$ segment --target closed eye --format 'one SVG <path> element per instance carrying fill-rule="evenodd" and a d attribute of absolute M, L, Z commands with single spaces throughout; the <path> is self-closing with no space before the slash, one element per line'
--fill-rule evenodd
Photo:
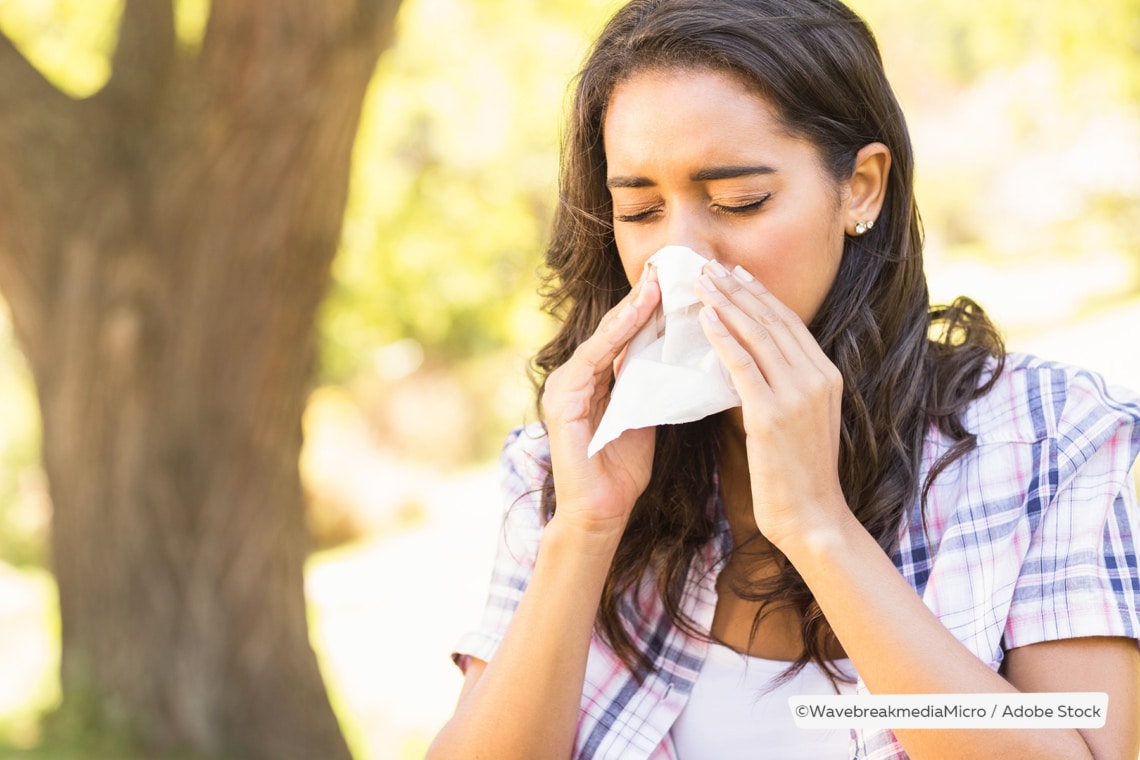
<path fill-rule="evenodd" d="M 714 208 L 717 212 L 730 215 L 744 215 L 759 210 L 770 198 L 772 194 L 768 193 L 754 201 L 748 203 L 737 205 L 716 204 Z"/>
<path fill-rule="evenodd" d="M 615 214 L 615 219 L 620 222 L 627 223 L 635 223 L 645 221 L 654 215 L 660 212 L 658 208 L 651 208 L 644 211 L 632 214 Z"/>

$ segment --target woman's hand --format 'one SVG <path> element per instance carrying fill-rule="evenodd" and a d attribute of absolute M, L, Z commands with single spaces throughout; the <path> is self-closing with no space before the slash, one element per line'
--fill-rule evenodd
<path fill-rule="evenodd" d="M 660 291 L 653 268 L 648 267 L 642 278 L 625 298 L 604 316 L 594 334 L 580 345 L 568 361 L 549 375 L 543 400 L 557 499 L 557 522 L 564 525 L 575 525 L 589 533 L 619 539 L 636 500 L 648 485 L 652 466 L 655 438 L 655 428 L 627 431 L 591 457 L 587 457 L 587 447 L 608 404 L 615 365 L 630 340 L 649 319 L 660 300 Z"/>
<path fill-rule="evenodd" d="M 802 537 L 834 528 L 852 517 L 842 493 L 838 473 L 842 377 L 797 315 L 740 266 L 731 273 L 713 260 L 706 265 L 695 289 L 705 306 L 700 314 L 704 332 L 727 368 L 741 401 L 754 514 L 759 530 L 778 548 L 788 537 Z"/>

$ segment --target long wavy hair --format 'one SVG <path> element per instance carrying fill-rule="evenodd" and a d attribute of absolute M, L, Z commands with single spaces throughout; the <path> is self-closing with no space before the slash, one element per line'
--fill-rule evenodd
<path fill-rule="evenodd" d="M 633 0 L 618 11 L 601 33 L 580 72 L 563 146 L 560 200 L 546 257 L 548 277 L 543 290 L 547 310 L 561 320 L 561 329 L 534 359 L 540 419 L 546 378 L 596 329 L 601 318 L 630 290 L 614 240 L 603 133 L 607 105 L 616 84 L 646 69 L 702 69 L 732 74 L 767 100 L 791 133 L 809 140 L 818 149 L 823 167 L 837 183 L 851 177 L 857 152 L 872 141 L 886 144 L 892 157 L 885 202 L 871 232 L 846 239 L 837 278 L 808 329 L 844 377 L 839 477 L 850 510 L 890 556 L 895 551 L 904 517 L 940 471 L 976 445 L 960 418 L 969 402 L 988 391 L 1000 371 L 1004 351 L 999 334 L 979 307 L 967 298 L 931 310 L 922 262 L 923 232 L 913 192 L 913 155 L 904 117 L 885 75 L 875 39 L 863 20 L 837 0 Z M 713 539 L 717 516 L 706 509 L 715 487 L 719 420 L 715 416 L 695 423 L 658 427 L 651 482 L 636 504 L 608 574 L 598 612 L 597 629 L 625 664 L 641 678 L 655 665 L 637 648 L 621 620 L 622 601 L 652 579 L 672 621 L 693 635 L 706 636 L 680 609 L 688 568 L 699 550 Z M 814 660 L 835 680 L 840 676 L 825 654 L 835 638 L 805 582 L 790 562 L 773 549 L 777 574 L 762 582 L 749 581 L 745 572 L 732 580 L 735 593 L 761 604 L 752 625 L 753 638 L 765 614 L 778 609 L 793 609 L 801 621 L 803 653 L 784 673 L 787 679 Z M 955 443 L 930 470 L 925 487 L 919 484 L 924 439 L 933 425 Z M 552 479 L 548 477 L 543 499 L 548 519 L 556 509 Z M 996 357 L 996 371 L 986 371 Z"/>

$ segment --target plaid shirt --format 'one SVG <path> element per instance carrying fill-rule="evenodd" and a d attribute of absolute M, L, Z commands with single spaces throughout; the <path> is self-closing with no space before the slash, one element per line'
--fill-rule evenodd
<path fill-rule="evenodd" d="M 1140 585 L 1135 540 L 1140 534 L 1140 516 L 1129 471 L 1140 447 L 1140 399 L 1117 388 L 1110 392 L 1095 374 L 1021 355 L 1010 355 L 995 388 L 968 408 L 963 422 L 977 437 L 978 447 L 943 472 L 930 489 L 925 536 L 917 502 L 902 526 L 894 564 L 943 624 L 977 657 L 996 671 L 1007 649 L 1043 641 L 1086 636 L 1140 637 Z M 661 760 L 677 758 L 669 730 L 686 702 L 707 653 L 708 643 L 673 626 L 649 580 L 639 602 L 626 600 L 621 613 L 636 642 L 657 666 L 641 685 L 596 635 L 591 642 L 573 757 L 579 759 Z M 540 425 L 513 431 L 503 451 L 506 515 L 482 626 L 461 639 L 452 657 L 464 669 L 469 657 L 490 661 L 526 588 L 541 540 L 540 490 L 549 466 L 548 444 Z M 707 508 L 716 512 L 718 531 L 692 565 L 682 607 L 706 631 L 716 606 L 715 579 L 732 544 L 728 525 L 715 494 Z M 854 760 L 905 760 L 905 752 L 889 730 L 852 730 L 850 757 Z M 933 429 L 924 444 L 922 476 L 950 443 Z"/>

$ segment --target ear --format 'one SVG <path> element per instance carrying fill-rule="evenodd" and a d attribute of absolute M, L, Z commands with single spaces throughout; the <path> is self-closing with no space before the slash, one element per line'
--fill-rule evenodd
<path fill-rule="evenodd" d="M 891 163 L 890 151 L 884 144 L 876 142 L 866 145 L 857 153 L 853 172 L 847 183 L 847 205 L 845 221 L 845 231 L 847 235 L 857 236 L 862 234 L 871 226 L 863 227 L 862 224 L 877 222 L 885 197 Z"/>

